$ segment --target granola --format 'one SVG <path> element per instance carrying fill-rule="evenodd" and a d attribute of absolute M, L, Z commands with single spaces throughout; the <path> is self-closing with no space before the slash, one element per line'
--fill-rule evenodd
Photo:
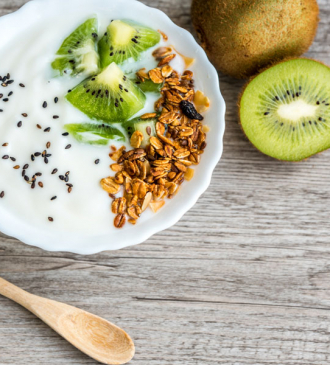
<path fill-rule="evenodd" d="M 205 111 L 210 105 L 209 99 L 199 91 L 195 92 L 194 87 L 193 72 L 188 70 L 181 75 L 170 66 L 169 62 L 176 56 L 171 47 L 162 47 L 154 50 L 153 55 L 158 62 L 158 66 L 148 72 L 144 69 L 138 70 L 137 75 L 141 80 L 151 79 L 154 83 L 163 84 L 161 90 L 161 96 L 155 104 L 155 112 L 142 115 L 141 119 L 157 118 L 156 129 L 156 135 L 151 135 L 150 126 L 145 135 L 139 131 L 135 131 L 130 140 L 132 149 L 128 151 L 124 147 L 110 153 L 110 157 L 116 162 L 110 166 L 116 174 L 114 178 L 109 177 L 101 181 L 102 186 L 113 198 L 111 209 L 116 216 L 113 224 L 118 228 L 122 228 L 126 222 L 135 225 L 143 212 L 149 207 L 156 213 L 165 205 L 165 198 L 172 199 L 177 193 L 183 182 L 191 180 L 195 174 L 192 166 L 199 164 L 206 147 L 206 137 L 207 127 L 202 124 L 203 117 L 198 113 Z M 121 189 L 124 197 L 116 198 Z M 148 141 L 143 141 L 146 136 L 150 136 Z M 148 145 L 142 149 L 140 145 Z"/>

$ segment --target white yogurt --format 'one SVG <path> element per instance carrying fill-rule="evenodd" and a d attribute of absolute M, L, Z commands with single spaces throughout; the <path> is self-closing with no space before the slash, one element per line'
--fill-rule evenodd
<path fill-rule="evenodd" d="M 7 212 L 13 214 L 33 227 L 46 228 L 51 231 L 72 232 L 78 231 L 88 234 L 100 234 L 109 233 L 115 230 L 113 223 L 114 217 L 110 209 L 111 200 L 100 186 L 100 179 L 113 175 L 109 167 L 112 162 L 108 155 L 110 151 L 109 147 L 102 147 L 80 144 L 70 136 L 63 137 L 63 124 L 89 122 L 88 117 L 75 108 L 64 98 L 68 90 L 77 85 L 83 78 L 52 78 L 51 63 L 57 50 L 64 39 L 81 23 L 81 19 L 74 21 L 74 13 L 58 21 L 50 22 L 43 30 L 38 23 L 11 43 L 10 47 L 0 50 L 0 75 L 4 76 L 8 71 L 15 82 L 6 88 L 0 88 L 5 99 L 10 91 L 14 93 L 7 103 L 0 99 L 0 109 L 4 110 L 0 115 L 0 192 L 5 191 L 5 197 L 0 202 Z M 122 67 L 125 72 L 134 72 L 143 67 L 148 70 L 155 67 L 156 63 L 151 54 L 154 49 L 164 44 L 162 41 L 159 45 L 146 52 L 142 60 L 136 63 L 128 62 Z M 37 186 L 33 189 L 22 177 L 22 166 L 29 163 L 26 175 L 30 177 L 37 172 L 43 173 L 36 181 L 42 181 L 44 188 Z M 51 142 L 51 147 L 46 151 L 52 155 L 49 159 L 49 164 L 45 164 L 42 157 L 36 157 L 35 161 L 31 162 L 31 154 L 45 151 L 47 142 Z M 110 21 L 109 14 L 98 14 L 100 30 L 99 34 L 102 35 Z M 157 95 L 148 94 L 146 106 L 137 115 L 152 111 Z M 179 72 L 183 72 L 185 62 L 178 55 L 170 65 Z M 70 181 L 74 186 L 71 194 L 68 193 L 66 183 L 58 178 L 70 170 Z M 5 155 L 13 156 L 17 161 L 1 159 Z M 148 212 L 141 218 L 145 221 L 152 212 Z M 120 148 L 123 143 L 110 143 Z M 59 97 L 59 103 L 54 103 L 54 97 Z M 44 100 L 48 105 L 47 109 L 42 107 Z M 17 127 L 18 121 L 22 121 L 22 128 Z M 21 165 L 19 170 L 14 169 L 14 165 Z M 50 132 L 43 132 L 47 127 L 51 128 Z M 93 162 L 97 159 L 101 159 L 98 165 Z M 59 173 L 51 174 L 56 167 Z M 49 222 L 47 217 L 52 217 L 54 222 Z M 53 115 L 58 115 L 60 119 L 53 119 Z M 1 147 L 3 143 L 8 143 L 8 147 Z M 24 118 L 21 113 L 27 113 L 28 117 Z M 69 149 L 64 148 L 69 144 L 73 146 Z M 20 87 L 18 83 L 23 83 L 25 88 Z M 38 123 L 43 129 L 37 129 Z M 166 44 L 173 44 L 172 39 Z M 56 200 L 50 201 L 56 195 Z"/>

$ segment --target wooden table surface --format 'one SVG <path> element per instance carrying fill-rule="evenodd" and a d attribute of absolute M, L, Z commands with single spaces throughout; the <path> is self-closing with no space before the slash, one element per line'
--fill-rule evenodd
<path fill-rule="evenodd" d="M 87 257 L 64 253 L 49 253 L 21 244 L 16 240 L 0 234 L 0 275 L 32 293 L 68 303 L 107 318 L 127 330 L 135 340 L 136 354 L 132 365 L 202 365 L 217 364 L 240 365 L 330 365 L 330 151 L 297 164 L 278 162 L 256 152 L 244 138 L 237 122 L 237 100 L 242 83 L 220 75 L 222 92 L 227 104 L 226 128 L 224 155 L 216 170 L 210 187 L 192 210 L 186 214 L 176 226 L 154 236 L 142 245 L 117 252 L 107 252 Z M 0 301 L 0 364 L 32 365 L 59 364 L 97 364 L 81 354 L 30 313 L 1 296 Z M 330 64 L 330 0 L 320 0 L 321 20 L 317 37 L 308 55 Z M 190 0 L 144 0 L 146 4 L 163 10 L 177 24 L 191 31 L 190 12 Z M 24 4 L 27 0 L 0 0 L 0 15 L 10 13 Z"/>

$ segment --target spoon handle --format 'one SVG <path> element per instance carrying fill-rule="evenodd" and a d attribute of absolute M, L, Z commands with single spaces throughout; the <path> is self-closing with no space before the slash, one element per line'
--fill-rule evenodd
<path fill-rule="evenodd" d="M 69 313 L 77 309 L 67 305 L 63 303 L 53 301 L 49 299 L 43 298 L 29 293 L 8 282 L 0 277 L 0 294 L 10 299 L 19 304 L 34 314 L 42 320 L 56 331 L 58 331 L 58 327 L 57 325 L 59 316 L 64 312 Z"/>
<path fill-rule="evenodd" d="M 31 294 L 30 294 L 14 285 L 8 282 L 0 277 L 0 294 L 10 299 L 31 311 L 32 310 L 31 303 L 34 302 L 35 296 Z"/>

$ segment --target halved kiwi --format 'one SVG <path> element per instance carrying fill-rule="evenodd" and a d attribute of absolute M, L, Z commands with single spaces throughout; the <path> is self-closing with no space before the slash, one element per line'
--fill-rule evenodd
<path fill-rule="evenodd" d="M 107 145 L 111 139 L 111 141 L 125 141 L 125 137 L 121 131 L 114 127 L 109 125 L 92 123 L 84 123 L 80 124 L 68 124 L 64 126 L 65 130 L 69 132 L 78 142 L 85 143 L 95 145 Z"/>
<path fill-rule="evenodd" d="M 149 143 L 150 137 L 155 136 L 156 136 L 156 128 L 155 128 L 157 120 L 156 118 L 142 119 L 139 117 L 133 119 L 122 124 L 123 127 L 126 131 L 130 139 L 135 130 L 136 131 L 140 131 L 143 135 L 143 140 L 141 146 L 143 148 L 145 148 Z"/>
<path fill-rule="evenodd" d="M 92 119 L 100 120 L 106 123 L 126 121 L 143 108 L 146 101 L 146 96 L 134 83 L 125 76 L 122 70 L 113 62 L 103 72 L 84 81 L 70 92 L 66 95 L 67 100 L 74 106 L 80 110 Z"/>
<path fill-rule="evenodd" d="M 62 75 L 67 74 L 73 76 L 80 74 L 84 74 L 88 76 L 92 75 L 98 72 L 99 64 L 99 56 L 96 50 L 98 34 L 97 36 L 98 26 L 98 22 L 96 18 L 91 18 L 81 25 L 70 35 L 66 38 L 56 54 L 56 58 L 52 64 L 52 68 L 57 71 Z"/>
<path fill-rule="evenodd" d="M 299 161 L 330 148 L 330 68 L 316 61 L 305 59 L 293 59 L 273 66 L 256 77 L 247 85 L 240 102 L 240 118 L 242 127 L 246 135 L 255 147 L 265 154 L 280 160 L 293 161 Z"/>
<path fill-rule="evenodd" d="M 161 38 L 160 34 L 156 31 L 130 20 L 115 20 L 108 26 L 107 31 L 99 43 L 99 50 L 101 61 L 101 67 L 103 68 L 114 62 L 120 64 L 130 58 L 137 60 L 139 59 L 141 53 L 154 46 L 159 42 Z"/>

